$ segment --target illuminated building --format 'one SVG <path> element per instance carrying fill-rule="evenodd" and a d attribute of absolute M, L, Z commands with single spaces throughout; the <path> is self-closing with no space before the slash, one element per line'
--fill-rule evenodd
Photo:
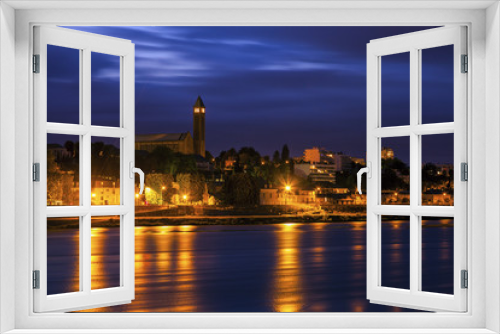
<path fill-rule="evenodd" d="M 289 205 L 310 204 L 314 204 L 316 200 L 315 191 L 309 190 L 295 189 L 291 191 L 283 191 L 283 189 L 273 188 L 265 188 L 260 190 L 260 205 Z"/>
<path fill-rule="evenodd" d="M 92 182 L 91 189 L 92 196 L 91 201 L 92 205 L 120 205 L 120 182 L 118 181 L 101 180 Z"/>
<path fill-rule="evenodd" d="M 150 152 L 152 152 L 156 147 L 161 146 L 167 147 L 173 151 L 188 155 L 194 153 L 193 146 L 193 140 L 189 132 L 184 133 L 177 133 L 155 134 L 150 134 L 136 135 L 135 150 L 144 150 Z"/>
<path fill-rule="evenodd" d="M 394 153 L 393 149 L 392 149 L 388 147 L 384 147 L 382 148 L 381 157 L 383 159 L 394 159 L 395 156 Z"/>
<path fill-rule="evenodd" d="M 306 149 L 304 152 L 304 160 L 305 162 L 314 163 L 319 163 L 321 157 L 319 148 L 315 147 L 314 147 L 310 149 Z"/>
<path fill-rule="evenodd" d="M 188 155 L 195 154 L 205 157 L 205 106 L 200 96 L 198 97 L 193 107 L 193 137 L 189 132 L 177 133 L 138 134 L 135 136 L 135 150 L 143 150 L 148 152 L 152 152 L 157 147 L 161 146 L 169 148 L 173 151 Z"/>
<path fill-rule="evenodd" d="M 193 107 L 193 142 L 194 154 L 200 155 L 205 157 L 205 106 L 200 96 L 199 95 Z"/>
<path fill-rule="evenodd" d="M 334 184 L 336 180 L 336 171 L 334 163 L 328 164 L 318 164 L 303 163 L 299 164 L 294 164 L 294 174 L 304 178 L 308 178 L 312 182 L 330 182 Z"/>

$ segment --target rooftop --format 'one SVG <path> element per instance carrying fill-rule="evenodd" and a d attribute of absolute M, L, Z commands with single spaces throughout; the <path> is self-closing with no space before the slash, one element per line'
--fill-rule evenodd
<path fill-rule="evenodd" d="M 196 101 L 194 106 L 192 107 L 205 107 L 204 103 L 203 102 L 203 101 L 199 95 Z"/>
<path fill-rule="evenodd" d="M 135 141 L 138 142 L 155 142 L 176 141 L 180 141 L 185 139 L 189 134 L 189 132 L 185 132 L 183 133 L 171 133 L 149 134 L 137 134 L 135 137 Z"/>

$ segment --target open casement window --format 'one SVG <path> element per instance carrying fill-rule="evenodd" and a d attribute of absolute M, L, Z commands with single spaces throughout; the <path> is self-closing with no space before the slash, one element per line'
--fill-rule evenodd
<path fill-rule="evenodd" d="M 134 161 L 134 45 L 130 41 L 60 28 L 40 26 L 34 28 L 33 76 L 34 80 L 34 206 L 34 312 L 83 310 L 100 306 L 129 303 L 134 297 L 134 176 L 132 172 Z M 73 237 L 79 247 L 68 247 L 64 254 L 54 252 L 54 243 L 65 244 L 65 238 L 48 238 L 47 229 L 72 225 Z M 112 233 L 104 242 L 93 243 L 93 235 L 99 233 Z M 114 94 L 114 103 L 99 106 L 103 94 Z M 103 222 L 112 222 L 116 228 L 112 229 L 92 228 Z M 113 280 L 106 282 L 103 277 L 112 273 Z M 61 261 L 62 257 L 71 261 Z"/>
<path fill-rule="evenodd" d="M 467 270 L 467 183 L 465 178 L 467 158 L 466 123 L 467 95 L 466 28 L 455 26 L 438 28 L 371 41 L 367 46 L 367 223 L 367 298 L 373 303 L 433 311 L 466 311 L 467 290 L 461 281 Z M 427 269 L 423 259 L 424 234 L 423 223 L 429 216 L 437 220 L 446 218 L 453 223 L 451 254 L 452 258 L 449 280 L 450 289 L 444 293 L 426 290 L 423 274 Z M 453 185 L 453 202 L 427 201 L 423 191 L 424 142 L 435 137 L 435 147 L 445 142 L 439 139 L 448 136 L 453 156 L 448 167 L 451 171 L 448 186 Z M 410 246 L 405 253 L 409 256 L 408 267 L 403 269 L 403 275 L 408 278 L 406 286 L 387 284 L 388 270 L 383 258 L 393 244 L 386 248 L 387 237 L 383 235 L 384 217 L 396 217 L 408 223 L 407 233 Z M 383 183 L 383 159 L 387 159 L 386 143 L 396 140 L 406 143 L 409 169 L 406 175 L 408 190 L 406 200 L 390 202 L 383 198 L 387 195 Z M 450 81 L 450 118 L 443 120 L 436 119 L 436 113 L 432 114 L 433 108 L 443 108 L 438 95 L 429 107 L 425 96 L 429 91 L 428 82 L 422 79 L 430 74 L 439 85 L 443 77 L 440 67 L 447 65 L 432 57 L 432 52 L 438 49 L 449 49 Z M 396 111 L 404 121 L 394 122 L 388 121 L 383 112 L 390 113 L 389 108 L 383 100 L 388 92 L 384 85 L 386 72 L 394 78 L 407 76 L 408 86 L 399 86 L 392 96 L 407 95 L 407 103 Z M 407 58 L 406 67 L 396 61 L 396 66 L 386 66 L 389 57 Z M 434 60 L 434 67 L 428 68 L 426 62 Z M 427 274 L 426 280 L 437 278 Z M 440 198 L 447 199 L 444 191 Z M 426 257 L 433 255 L 427 252 Z"/>

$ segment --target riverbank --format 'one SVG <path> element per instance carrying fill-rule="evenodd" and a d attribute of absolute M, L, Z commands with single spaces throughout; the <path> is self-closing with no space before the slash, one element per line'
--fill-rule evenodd
<path fill-rule="evenodd" d="M 295 222 L 307 223 L 308 221 L 294 214 L 284 214 L 280 215 L 257 215 L 235 216 L 191 216 L 191 215 L 171 217 L 158 216 L 138 217 L 135 218 L 135 226 L 170 226 L 193 225 L 254 225 L 275 224 Z M 50 218 L 46 227 L 50 230 L 79 228 L 79 218 Z M 120 223 L 119 219 L 112 217 L 94 217 L 92 220 L 92 227 L 118 227 Z M 326 220 L 330 222 L 366 221 L 366 216 L 362 215 L 352 215 L 330 215 L 330 219 Z"/>
<path fill-rule="evenodd" d="M 135 226 L 180 226 L 227 225 L 239 226 L 252 225 L 270 225 L 275 224 L 298 223 L 306 224 L 320 222 L 338 223 L 351 222 L 366 222 L 366 216 L 362 215 L 330 215 L 328 220 L 306 220 L 294 214 L 285 214 L 281 215 L 265 215 L 229 216 L 207 216 L 161 217 L 135 217 Z M 75 229 L 79 228 L 79 218 L 48 218 L 47 230 L 54 230 Z M 119 219 L 112 217 L 94 217 L 92 220 L 92 227 L 119 227 L 120 223 Z M 428 227 L 434 227 L 453 226 L 453 219 L 438 217 L 427 217 L 425 225 Z M 409 217 L 401 216 L 386 216 L 381 219 L 385 222 L 390 222 L 407 221 Z"/>

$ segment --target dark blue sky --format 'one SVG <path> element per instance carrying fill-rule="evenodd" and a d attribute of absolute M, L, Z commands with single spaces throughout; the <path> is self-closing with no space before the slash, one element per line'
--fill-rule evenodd
<path fill-rule="evenodd" d="M 132 40 L 136 47 L 136 133 L 192 132 L 192 108 L 197 96 L 201 95 L 207 107 L 206 122 L 206 148 L 214 155 L 232 147 L 253 146 L 263 154 L 270 154 L 287 142 L 294 156 L 301 155 L 305 148 L 317 146 L 336 151 L 343 151 L 354 156 L 364 157 L 366 144 L 366 45 L 370 40 L 424 29 L 416 27 L 71 27 L 75 29 Z M 424 85 L 423 122 L 452 121 L 450 87 L 453 73 L 440 65 L 440 59 L 445 59 L 446 50 L 438 51 L 433 55 L 424 56 Z M 93 88 L 92 93 L 92 109 L 100 109 L 101 118 L 94 117 L 94 124 L 117 125 L 118 87 L 116 82 L 118 63 L 116 57 L 95 54 L 92 59 Z M 383 62 L 383 110 L 387 111 L 382 120 L 384 125 L 400 125 L 408 121 L 408 61 L 403 55 Z M 65 92 L 62 99 L 48 111 L 59 117 L 69 117 L 69 99 L 75 101 L 77 89 L 61 79 L 59 89 Z M 54 71 L 57 66 L 75 67 L 78 63 L 78 57 L 59 56 L 63 52 L 53 52 L 52 60 Z M 439 162 L 450 159 L 448 152 L 429 152 L 429 159 Z"/>

